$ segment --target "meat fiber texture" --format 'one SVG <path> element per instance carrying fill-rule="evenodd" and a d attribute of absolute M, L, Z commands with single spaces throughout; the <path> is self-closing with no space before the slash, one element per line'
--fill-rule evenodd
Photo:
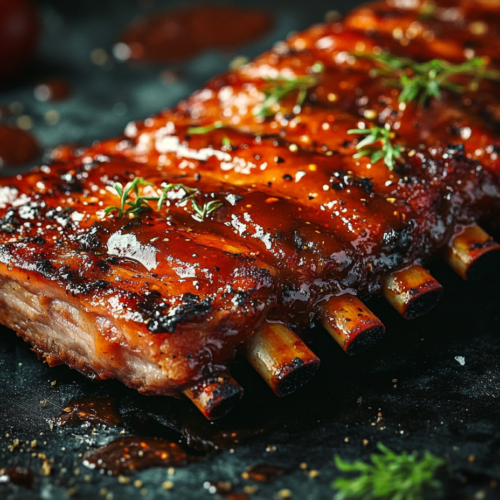
<path fill-rule="evenodd" d="M 414 263 L 424 262 L 444 248 L 459 230 L 499 211 L 499 82 L 487 78 L 460 92 L 445 89 L 423 104 L 398 102 L 399 91 L 373 71 L 377 64 L 367 56 L 387 52 L 424 62 L 436 58 L 458 63 L 483 55 L 492 69 L 500 67 L 500 8 L 496 3 L 463 1 L 429 6 L 419 1 L 378 3 L 354 11 L 342 21 L 319 25 L 293 36 L 242 68 L 220 75 L 175 108 L 127 126 L 123 136 L 77 150 L 60 149 L 52 162 L 23 175 L 2 179 L 0 190 L 0 321 L 15 330 L 51 365 L 65 363 L 95 378 L 116 377 L 129 386 L 150 394 L 175 394 L 204 378 L 225 373 L 237 352 L 266 319 L 283 322 L 298 334 L 318 318 L 323 300 L 347 292 L 363 297 L 379 293 L 385 275 Z M 353 157 L 360 137 L 347 131 L 388 124 L 401 151 L 392 170 L 382 161 Z M 298 80 L 309 82 L 303 103 L 293 90 L 270 102 L 278 84 Z M 121 213 L 117 182 L 123 187 L 139 177 L 140 205 L 133 190 Z"/>

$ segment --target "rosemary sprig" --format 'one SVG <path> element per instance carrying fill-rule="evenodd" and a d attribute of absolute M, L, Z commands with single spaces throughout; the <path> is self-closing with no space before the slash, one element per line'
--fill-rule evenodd
<path fill-rule="evenodd" d="M 118 217 L 121 217 L 124 213 L 138 215 L 144 211 L 151 210 L 151 208 L 147 202 L 148 201 L 156 201 L 158 197 L 145 197 L 139 195 L 139 186 L 153 186 L 153 184 L 140 177 L 136 177 L 133 181 L 127 183 L 125 187 L 119 182 L 115 183 L 113 187 L 117 194 L 121 199 L 120 206 L 110 206 L 105 209 L 105 213 L 106 215 L 113 211 L 118 211 Z M 135 199 L 130 198 L 132 193 L 135 193 Z M 130 207 L 125 208 L 126 204 Z"/>
<path fill-rule="evenodd" d="M 193 197 L 192 202 L 192 207 L 199 219 L 204 220 L 206 216 L 210 215 L 213 212 L 222 206 L 224 204 L 218 200 L 213 200 L 201 206 L 197 202 Z"/>
<path fill-rule="evenodd" d="M 475 91 L 482 79 L 500 80 L 500 72 L 486 68 L 486 59 L 477 57 L 460 64 L 454 64 L 442 59 L 435 59 L 423 63 L 419 63 L 409 58 L 394 56 L 384 51 L 379 54 L 364 54 L 356 56 L 373 60 L 377 66 L 375 70 L 376 74 L 388 77 L 383 81 L 386 85 L 401 89 L 399 96 L 399 102 L 408 103 L 418 99 L 419 105 L 424 105 L 431 97 L 440 98 L 442 90 L 445 89 L 460 93 L 470 90 Z M 452 80 L 456 76 L 472 77 L 468 85 L 459 85 Z"/>
<path fill-rule="evenodd" d="M 204 126 L 194 127 L 190 127 L 187 129 L 187 133 L 192 135 L 199 134 L 203 134 L 208 133 L 216 129 L 223 128 L 224 124 L 221 122 L 213 122 L 215 123 Z"/>
<path fill-rule="evenodd" d="M 373 126 L 367 129 L 354 129 L 348 130 L 347 134 L 354 134 L 367 135 L 355 147 L 359 151 L 352 156 L 355 158 L 360 158 L 365 156 L 369 157 L 372 164 L 376 163 L 382 159 L 389 170 L 393 170 L 395 165 L 395 159 L 401 157 L 401 146 L 392 144 L 392 140 L 396 135 L 392 132 L 389 125 L 386 123 L 384 127 Z"/>
<path fill-rule="evenodd" d="M 444 460 L 426 451 L 422 458 L 418 458 L 418 452 L 409 453 L 404 452 L 399 456 L 379 442 L 378 447 L 382 454 L 371 454 L 371 463 L 365 463 L 360 460 L 349 463 L 336 456 L 335 461 L 338 469 L 344 472 L 358 473 L 354 478 L 338 478 L 333 482 L 332 487 L 340 491 L 335 495 L 335 500 L 342 500 L 355 498 L 364 499 L 407 500 L 423 500 L 425 491 L 440 488 L 440 483 L 435 477 L 436 471 L 445 464 Z"/>
<path fill-rule="evenodd" d="M 293 109 L 294 113 L 299 113 L 307 96 L 307 91 L 318 84 L 318 74 L 322 72 L 324 68 L 322 63 L 317 62 L 312 67 L 313 74 L 309 75 L 299 76 L 291 78 L 280 76 L 276 78 L 265 78 L 266 84 L 264 88 L 264 101 L 253 109 L 254 116 L 259 117 L 268 117 L 275 115 L 274 107 L 283 99 L 293 93 L 297 92 L 296 100 Z"/>
<path fill-rule="evenodd" d="M 161 196 L 143 196 L 139 194 L 139 186 L 155 186 L 141 177 L 137 177 L 132 181 L 125 186 L 125 189 L 121 183 L 115 183 L 113 187 L 117 194 L 121 199 L 121 206 L 113 206 L 107 207 L 104 211 L 106 215 L 114 211 L 118 211 L 118 217 L 128 214 L 138 216 L 144 211 L 153 210 L 148 202 L 153 201 L 157 201 L 157 210 L 161 210 L 164 203 L 172 191 L 177 191 L 181 193 L 181 196 L 175 198 L 176 206 L 191 199 L 191 205 L 198 219 L 202 220 L 224 204 L 218 200 L 213 200 L 201 206 L 195 198 L 200 190 L 181 184 L 174 184 L 162 183 L 160 188 L 161 192 Z M 131 197 L 133 193 L 136 197 Z M 129 208 L 125 208 L 127 204 Z"/>

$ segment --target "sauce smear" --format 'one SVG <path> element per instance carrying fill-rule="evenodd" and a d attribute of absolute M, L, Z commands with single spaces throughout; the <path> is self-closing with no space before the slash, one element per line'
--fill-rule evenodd
<path fill-rule="evenodd" d="M 58 78 L 52 78 L 41 82 L 35 86 L 34 91 L 34 95 L 37 100 L 44 102 L 60 101 L 68 98 L 71 92 L 71 89 L 69 85 L 65 80 Z"/>
<path fill-rule="evenodd" d="M 109 444 L 92 451 L 85 454 L 83 463 L 87 468 L 101 470 L 114 475 L 129 471 L 146 469 L 150 467 L 163 466 L 167 467 L 174 466 L 182 466 L 195 459 L 189 455 L 177 444 L 163 439 L 152 437 L 138 437 L 130 436 L 116 439 Z"/>
<path fill-rule="evenodd" d="M 263 483 L 269 483 L 274 482 L 277 478 L 290 472 L 290 469 L 283 467 L 274 465 L 264 464 L 259 464 L 248 468 L 242 475 L 243 479 L 250 480 Z"/>
<path fill-rule="evenodd" d="M 102 424 L 114 426 L 120 425 L 122 422 L 115 400 L 105 396 L 92 397 L 77 399 L 70 402 L 67 408 L 65 408 L 63 413 L 55 417 L 55 421 L 61 425 Z"/>
<path fill-rule="evenodd" d="M 10 125 L 0 125 L 0 168 L 21 165 L 33 161 L 38 157 L 40 150 L 37 142 L 33 135 L 14 126 Z"/>
<path fill-rule="evenodd" d="M 0 468 L 0 484 L 14 484 L 28 488 L 32 489 L 34 484 L 35 478 L 34 473 L 30 469 L 22 467 L 13 467 L 11 468 Z"/>
<path fill-rule="evenodd" d="M 212 5 L 198 5 L 178 8 L 165 13 L 157 13 L 142 19 L 132 24 L 125 30 L 120 39 L 120 43 L 115 46 L 115 55 L 120 59 L 129 59 L 137 61 L 158 62 L 175 62 L 192 57 L 209 48 L 217 48 L 228 49 L 251 41 L 265 34 L 272 27 L 272 19 L 268 13 L 262 10 L 234 6 Z"/>

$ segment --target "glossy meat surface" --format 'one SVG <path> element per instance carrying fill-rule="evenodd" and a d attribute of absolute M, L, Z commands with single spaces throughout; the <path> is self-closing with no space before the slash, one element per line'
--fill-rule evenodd
<path fill-rule="evenodd" d="M 98 143 L 90 148 L 62 154 L 57 160 L 20 177 L 4 178 L 0 190 L 0 286 L 1 319 L 31 343 L 51 363 L 63 362 L 101 378 L 114 377 L 149 394 L 174 394 L 207 376 L 225 372 L 237 351 L 265 320 L 282 321 L 298 333 L 317 319 L 323 300 L 346 291 L 363 297 L 378 293 L 387 272 L 427 260 L 447 245 L 451 237 L 463 227 L 499 210 L 498 82 L 484 79 L 474 92 L 443 91 L 440 99 L 431 99 L 426 106 L 398 103 L 398 92 L 373 73 L 374 62 L 351 54 L 386 51 L 424 61 L 439 57 L 458 63 L 473 55 L 489 57 L 491 68 L 500 63 L 497 53 L 500 7 L 464 2 L 441 6 L 425 16 L 418 1 L 408 10 L 396 2 L 376 4 L 353 12 L 342 22 L 315 26 L 287 40 L 243 68 L 220 76 L 172 110 L 128 126 L 123 137 Z M 381 161 L 371 164 L 368 157 L 353 159 L 359 138 L 347 131 L 388 123 L 403 150 L 392 171 Z M 280 75 L 288 78 L 314 75 L 315 79 L 301 108 L 296 107 L 296 91 L 279 100 L 268 117 L 256 116 L 271 83 Z M 131 216 L 104 209 L 121 204 L 114 183 L 128 184 L 138 177 L 150 183 L 138 186 L 141 197 L 159 198 L 165 185 L 183 185 L 169 190 L 159 210 L 155 200 L 148 201 L 150 209 Z M 30 306 L 30 322 L 22 313 L 23 303 Z M 217 207 L 202 217 L 199 208 Z"/>

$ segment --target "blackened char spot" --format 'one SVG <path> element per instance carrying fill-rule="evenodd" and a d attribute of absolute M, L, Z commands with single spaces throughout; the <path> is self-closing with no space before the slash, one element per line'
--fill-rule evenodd
<path fill-rule="evenodd" d="M 110 270 L 110 266 L 107 262 L 103 260 L 99 260 L 97 263 L 98 266 L 102 272 L 107 272 Z"/>
<path fill-rule="evenodd" d="M 73 181 L 75 182 L 69 182 L 58 184 L 54 184 L 53 186 L 54 190 L 65 195 L 69 195 L 73 193 L 82 193 L 83 191 L 83 185 L 82 183 L 78 181 Z"/>
<path fill-rule="evenodd" d="M 152 317 L 148 324 L 148 329 L 153 333 L 173 333 L 180 322 L 197 317 L 205 315 L 211 310 L 212 300 L 208 298 L 201 300 L 199 296 L 190 293 L 186 293 L 182 297 L 183 302 L 173 307 L 165 314 L 163 310 L 158 310 L 153 311 Z"/>
<path fill-rule="evenodd" d="M 331 185 L 332 189 L 338 190 L 342 190 L 347 186 L 355 186 L 359 187 L 368 193 L 372 192 L 374 185 L 370 178 L 356 176 L 353 172 L 349 171 L 335 171 L 331 179 Z"/>
<path fill-rule="evenodd" d="M 88 280 L 76 277 L 72 272 L 67 276 L 71 277 L 66 286 L 66 290 L 72 294 L 73 296 L 82 294 L 83 295 L 89 295 L 93 292 L 107 288 L 110 284 L 109 282 L 102 280 Z"/>
<path fill-rule="evenodd" d="M 32 243 L 37 244 L 45 244 L 46 242 L 46 240 L 41 236 L 37 236 L 31 239 L 31 241 Z"/>
<path fill-rule="evenodd" d="M 16 218 L 16 214 L 15 210 L 11 208 L 6 213 L 0 220 L 0 230 L 8 233 L 12 233 L 16 231 L 16 226 L 20 224 L 19 220 Z"/>
<path fill-rule="evenodd" d="M 53 277 L 56 272 L 56 269 L 50 261 L 46 259 L 40 259 L 36 264 L 36 270 L 45 277 L 49 278 Z"/>
<path fill-rule="evenodd" d="M 81 235 L 78 236 L 76 240 L 79 246 L 79 251 L 89 251 L 97 249 L 101 247 L 102 245 L 101 239 L 102 235 L 105 231 L 101 224 L 95 221 L 90 230 Z"/>

